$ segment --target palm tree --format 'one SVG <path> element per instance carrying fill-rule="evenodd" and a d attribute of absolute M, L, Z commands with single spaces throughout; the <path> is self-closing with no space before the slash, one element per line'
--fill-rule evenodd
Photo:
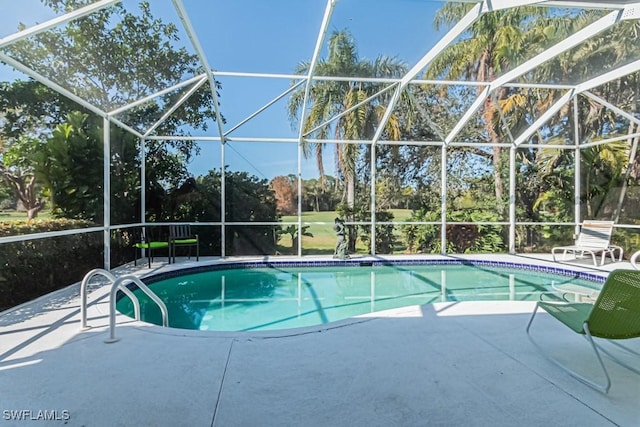
<path fill-rule="evenodd" d="M 327 58 L 318 60 L 315 74 L 323 76 L 374 77 L 400 77 L 407 73 L 407 66 L 397 59 L 379 55 L 374 61 L 360 60 L 355 42 L 348 30 L 333 31 L 329 39 Z M 339 81 L 322 81 L 314 80 L 312 85 L 308 102 L 308 116 L 302 125 L 303 134 L 307 134 L 319 125 L 362 102 L 385 87 L 378 83 Z M 355 108 L 335 121 L 312 132 L 307 136 L 317 139 L 327 139 L 332 132 L 335 140 L 356 140 L 371 139 L 383 114 L 390 94 L 385 92 L 369 102 Z M 355 206 L 356 161 L 361 146 L 355 144 L 336 144 L 336 157 L 339 169 L 344 178 L 347 204 L 351 209 Z M 304 87 L 294 92 L 288 103 L 289 116 L 292 123 L 297 124 L 304 100 Z M 305 157 L 309 158 L 315 153 L 322 186 L 324 189 L 323 143 L 314 144 L 306 143 L 303 147 Z M 400 140 L 400 125 L 397 117 L 392 116 L 385 125 L 385 131 L 391 140 Z M 295 74 L 306 74 L 310 66 L 309 62 L 302 62 L 295 69 Z"/>
<path fill-rule="evenodd" d="M 304 181 L 304 195 L 306 196 L 308 205 L 312 207 L 310 208 L 318 213 L 320 210 L 320 199 L 323 195 L 324 191 L 317 179 L 311 179 Z"/>
<path fill-rule="evenodd" d="M 630 147 L 625 141 L 618 141 L 602 145 L 592 146 L 581 151 L 581 180 L 582 184 L 581 199 L 584 209 L 583 214 L 589 219 L 612 217 L 616 209 L 620 209 L 615 200 L 610 196 L 614 194 L 614 190 L 622 185 L 628 166 Z M 564 210 L 570 212 L 573 201 L 573 186 L 574 177 L 572 171 L 573 158 L 571 152 L 555 148 L 544 148 L 538 151 L 536 162 L 543 180 L 555 182 L 553 188 L 545 188 L 535 202 L 536 206 L 546 202 L 553 195 L 558 203 L 564 204 Z"/>
<path fill-rule="evenodd" d="M 638 42 L 640 35 L 640 24 L 636 20 L 622 21 L 610 30 L 597 35 L 570 52 L 564 54 L 537 69 L 535 78 L 544 81 L 583 81 L 628 62 L 630 58 L 636 58 L 640 53 Z M 632 175 L 633 163 L 638 159 L 629 159 L 633 139 L 629 138 L 625 143 L 621 141 L 603 146 L 590 147 L 581 151 L 582 164 L 582 200 L 586 207 L 585 212 L 588 218 L 606 215 L 617 221 L 622 209 L 627 186 Z M 625 133 L 632 135 L 636 129 L 634 123 L 627 120 L 590 98 L 580 98 L 578 105 L 578 131 L 581 140 L 598 140 L 613 136 L 619 136 Z M 591 92 L 632 114 L 637 114 L 640 88 L 640 73 L 633 73 L 593 89 Z M 549 176 L 562 174 L 551 167 L 555 164 L 559 164 L 560 157 L 572 155 L 549 149 L 547 155 L 540 156 L 541 170 Z M 581 19 L 585 23 L 573 23 L 573 30 L 598 16 L 597 12 L 589 11 L 581 14 Z M 564 125 L 566 135 L 573 139 L 573 114 L 565 114 L 569 118 Z M 622 187 L 617 203 L 605 196 L 617 186 Z M 569 202 L 573 195 L 568 194 Z"/>
<path fill-rule="evenodd" d="M 490 82 L 516 65 L 531 54 L 537 43 L 547 38 L 545 33 L 547 12 L 545 8 L 528 7 L 517 7 L 487 14 L 480 17 L 469 29 L 466 37 L 448 47 L 431 63 L 426 73 L 426 78 L 442 78 L 454 80 L 464 80 Z M 487 97 L 484 103 L 485 134 L 489 143 L 499 143 L 497 112 L 499 103 L 509 95 L 505 88 L 499 90 L 495 97 Z M 437 12 L 434 24 L 436 29 L 458 22 L 474 5 L 469 3 L 447 3 Z M 501 173 L 503 147 L 493 147 L 490 155 L 493 167 L 496 200 L 499 212 L 504 212 L 505 206 L 503 202 L 504 182 Z M 478 95 L 484 89 L 479 86 Z"/>

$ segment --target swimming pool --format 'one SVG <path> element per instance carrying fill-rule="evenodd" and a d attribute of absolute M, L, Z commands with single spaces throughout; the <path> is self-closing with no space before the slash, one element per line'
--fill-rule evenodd
<path fill-rule="evenodd" d="M 177 328 L 222 331 L 247 331 L 285 329 L 324 324 L 369 313 L 406 306 L 451 301 L 511 300 L 538 300 L 543 293 L 546 299 L 562 298 L 552 286 L 571 284 L 594 290 L 600 289 L 603 280 L 597 276 L 566 270 L 533 266 L 482 262 L 427 263 L 351 262 L 342 261 L 313 265 L 306 263 L 240 263 L 233 265 L 218 265 L 168 273 L 143 279 L 166 304 L 169 312 L 169 326 Z M 136 290 L 141 306 L 141 320 L 150 323 L 161 324 L 161 314 L 157 306 L 144 294 Z M 133 305 L 129 299 L 120 297 L 116 306 L 120 312 L 133 317 Z"/>

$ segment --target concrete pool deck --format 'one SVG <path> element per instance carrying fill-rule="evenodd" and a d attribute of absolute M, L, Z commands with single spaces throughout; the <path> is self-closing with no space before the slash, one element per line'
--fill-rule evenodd
<path fill-rule="evenodd" d="M 530 426 L 549 425 L 640 426 L 640 376 L 605 359 L 613 384 L 607 396 L 580 383 L 546 359 L 528 339 L 524 331 L 535 303 L 518 301 L 441 303 L 396 309 L 313 328 L 265 333 L 215 333 L 161 328 L 118 316 L 117 343 L 108 344 L 108 287 L 92 284 L 88 310 L 90 330 L 80 331 L 78 284 L 0 314 L 0 425 L 26 425 L 16 418 L 54 417 L 46 425 L 99 426 L 421 426 L 425 425 Z M 593 379 L 602 378 L 587 342 L 544 313 L 536 317 L 532 331 L 539 345 Z M 460 256 L 464 259 L 486 259 L 584 270 L 603 275 L 615 268 L 631 268 L 625 261 L 594 268 L 587 260 L 563 264 L 549 262 L 549 255 L 495 256 Z M 146 265 L 116 269 L 114 274 L 149 274 Z M 158 262 L 152 265 L 153 272 L 174 268 Z M 179 267 L 220 261 L 181 261 Z M 640 352 L 639 339 L 624 343 Z M 624 357 L 640 370 L 640 359 Z"/>

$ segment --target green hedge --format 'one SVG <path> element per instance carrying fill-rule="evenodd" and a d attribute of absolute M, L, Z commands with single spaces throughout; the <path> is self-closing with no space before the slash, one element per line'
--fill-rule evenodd
<path fill-rule="evenodd" d="M 93 232 L 80 234 L 9 243 L 0 244 L 0 310 L 6 309 L 79 281 L 89 270 L 103 266 L 103 232 Z M 62 220 L 45 220 L 0 222 L 0 237 L 73 229 L 86 228 L 94 225 L 86 221 Z"/>

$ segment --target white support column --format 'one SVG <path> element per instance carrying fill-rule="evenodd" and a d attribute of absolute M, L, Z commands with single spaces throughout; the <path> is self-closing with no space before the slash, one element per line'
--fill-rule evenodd
<path fill-rule="evenodd" d="M 618 223 L 621 214 L 630 176 L 634 165 L 638 150 L 638 140 L 640 136 L 636 134 L 635 136 L 628 135 L 628 137 L 631 142 L 631 146 L 630 150 L 629 157 L 624 177 L 623 185 L 619 195 L 617 203 L 613 216 L 614 223 Z"/>
<path fill-rule="evenodd" d="M 221 143 L 221 198 L 220 202 L 221 228 L 221 256 L 222 258 L 226 257 L 226 182 L 225 149 L 226 145 L 223 140 Z"/>
<path fill-rule="evenodd" d="M 477 4 L 436 43 L 401 79 L 394 92 L 375 133 L 372 139 L 372 161 L 371 186 L 372 190 L 371 217 L 372 222 L 371 227 L 371 236 L 372 254 L 375 254 L 375 180 L 373 156 L 375 152 L 375 145 L 380 138 L 393 111 L 403 91 L 411 81 L 439 54 L 452 42 L 458 37 L 484 13 L 488 11 L 488 2 L 482 2 Z M 443 224 L 443 244 L 446 244 L 446 228 Z M 446 222 L 446 203 L 443 220 Z"/>
<path fill-rule="evenodd" d="M 298 257 L 302 257 L 302 188 L 302 163 L 303 151 L 302 144 L 298 142 L 297 147 L 297 211 L 298 233 L 297 249 L 297 253 Z"/>
<path fill-rule="evenodd" d="M 370 204 L 371 216 L 370 214 L 371 222 L 371 234 L 370 249 L 371 255 L 376 255 L 376 219 L 375 215 L 376 211 L 376 166 L 376 145 L 372 143 L 371 147 L 370 170 L 370 198 L 371 196 Z"/>
<path fill-rule="evenodd" d="M 304 136 L 303 134 L 304 126 L 307 116 L 307 105 L 309 98 L 313 78 L 318 60 L 320 55 L 321 49 L 335 5 L 338 0 L 327 0 L 323 19 L 321 24 L 307 75 L 305 88 L 299 125 L 298 140 L 298 256 L 302 256 L 302 201 L 302 183 L 301 158 L 303 150 Z"/>
<path fill-rule="evenodd" d="M 631 150 L 623 187 L 618 199 L 618 203 L 615 210 L 613 219 L 617 223 L 620 217 L 622 204 L 623 203 L 627 184 L 636 155 L 638 146 L 638 138 L 640 135 L 637 133 L 632 133 L 624 136 L 615 137 L 589 144 L 582 144 L 583 149 L 591 145 L 608 143 L 620 140 L 631 140 Z M 630 120 L 630 127 L 634 123 L 640 127 L 640 119 L 612 104 L 598 96 L 588 91 L 582 92 L 582 94 L 592 99 L 627 119 Z"/>
<path fill-rule="evenodd" d="M 110 175 L 110 161 L 111 155 L 110 132 L 110 122 L 108 117 L 103 118 L 103 203 L 103 222 L 104 227 L 103 236 L 104 260 L 104 269 L 110 272 L 110 264 L 111 260 L 110 255 L 110 228 L 111 224 L 110 215 L 110 210 L 111 206 L 110 201 L 111 196 Z"/>
<path fill-rule="evenodd" d="M 187 13 L 182 0 L 172 0 L 177 13 L 180 18 L 199 59 L 209 82 L 217 128 L 221 143 L 221 243 L 221 256 L 225 257 L 226 252 L 225 239 L 226 234 L 225 227 L 225 206 L 226 202 L 225 197 L 225 180 L 224 147 L 226 142 L 222 126 L 222 119 L 219 108 L 219 104 L 216 87 L 215 77 L 209 64 L 206 56 L 193 27 Z"/>
<path fill-rule="evenodd" d="M 141 174 L 140 178 L 141 182 L 141 192 L 140 196 L 141 204 L 140 208 L 141 210 L 140 214 L 141 222 L 146 227 L 146 141 L 143 137 L 140 140 L 141 165 L 140 168 Z"/>
<path fill-rule="evenodd" d="M 141 154 L 140 163 L 140 193 L 140 215 L 142 226 L 142 235 L 146 237 L 146 232 L 144 231 L 146 226 L 146 167 L 146 140 L 140 136 L 140 156 Z M 141 250 L 141 256 L 146 258 L 147 254 L 147 250 L 143 248 Z"/>
<path fill-rule="evenodd" d="M 516 146 L 512 145 L 510 148 L 509 157 L 509 172 L 510 176 L 509 181 L 509 252 L 512 255 L 516 253 L 515 245 L 516 217 Z"/>
<path fill-rule="evenodd" d="M 575 223 L 574 232 L 576 236 L 579 232 L 579 225 L 581 222 L 581 200 L 580 196 L 581 190 L 581 164 L 580 141 L 579 114 L 578 101 L 577 96 L 573 98 L 574 120 L 574 175 L 574 219 Z"/>
<path fill-rule="evenodd" d="M 446 247 L 447 243 L 446 232 L 446 227 L 447 219 L 446 221 L 447 207 L 447 173 L 446 175 L 447 167 L 447 148 L 446 144 L 443 144 L 441 150 L 441 254 L 444 255 L 446 254 Z"/>

